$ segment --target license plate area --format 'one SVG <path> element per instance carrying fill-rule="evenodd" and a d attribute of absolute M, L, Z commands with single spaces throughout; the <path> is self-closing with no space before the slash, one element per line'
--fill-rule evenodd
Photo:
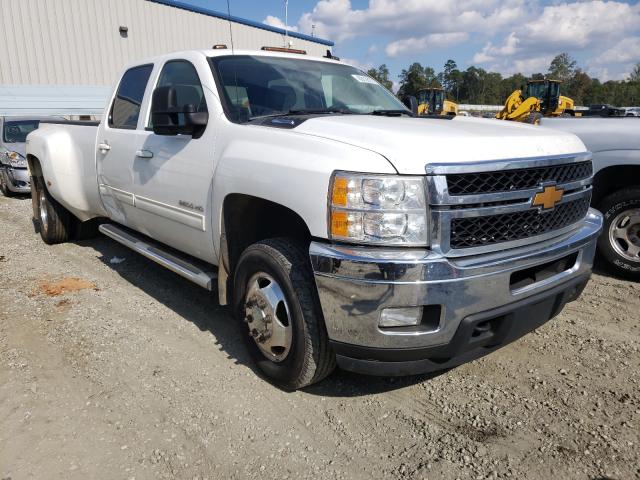
<path fill-rule="evenodd" d="M 575 267 L 578 260 L 578 251 L 556 260 L 513 272 L 510 277 L 510 288 L 512 293 L 520 291 L 538 283 L 543 282 L 570 270 Z"/>

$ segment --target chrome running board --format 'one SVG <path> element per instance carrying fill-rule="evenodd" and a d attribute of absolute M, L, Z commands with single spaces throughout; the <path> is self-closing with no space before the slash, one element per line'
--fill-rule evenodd
<path fill-rule="evenodd" d="M 179 275 L 208 290 L 212 290 L 216 287 L 217 279 L 217 272 L 206 270 L 192 260 L 179 257 L 157 245 L 153 244 L 141 236 L 139 237 L 133 231 L 111 224 L 103 224 L 98 227 L 100 232 L 121 244 Z"/>

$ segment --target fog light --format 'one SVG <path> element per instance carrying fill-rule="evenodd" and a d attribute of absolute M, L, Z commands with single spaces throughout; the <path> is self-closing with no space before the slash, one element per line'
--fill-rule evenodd
<path fill-rule="evenodd" d="M 382 310 L 379 321 L 379 325 L 381 328 L 414 326 L 419 324 L 422 318 L 423 310 L 422 305 L 417 307 L 387 308 Z"/>

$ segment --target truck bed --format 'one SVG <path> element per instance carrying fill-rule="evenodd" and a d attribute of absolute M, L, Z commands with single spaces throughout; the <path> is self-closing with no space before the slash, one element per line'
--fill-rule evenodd
<path fill-rule="evenodd" d="M 47 187 L 52 196 L 83 222 L 92 218 L 107 216 L 100 198 L 98 183 L 95 148 L 99 123 L 90 121 L 75 121 L 54 120 L 41 122 L 40 127 L 28 136 L 29 152 L 38 159 L 47 183 Z"/>

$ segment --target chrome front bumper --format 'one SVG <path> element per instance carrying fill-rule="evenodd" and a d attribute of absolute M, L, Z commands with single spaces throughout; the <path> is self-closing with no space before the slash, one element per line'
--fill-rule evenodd
<path fill-rule="evenodd" d="M 586 220 L 575 229 L 547 241 L 502 251 L 466 257 L 448 258 L 428 250 L 354 247 L 313 242 L 310 248 L 310 256 L 329 338 L 331 342 L 375 349 L 417 349 L 442 346 L 451 343 L 464 319 L 510 305 L 523 305 L 527 299 L 538 298 L 546 292 L 551 292 L 585 281 L 591 273 L 597 239 L 602 227 L 602 215 L 591 208 Z M 440 306 L 440 314 L 435 323 L 410 327 L 382 329 L 378 326 L 381 309 L 389 307 L 430 306 Z M 512 274 L 548 264 L 566 257 L 572 258 L 570 267 L 525 286 L 515 285 Z"/>

